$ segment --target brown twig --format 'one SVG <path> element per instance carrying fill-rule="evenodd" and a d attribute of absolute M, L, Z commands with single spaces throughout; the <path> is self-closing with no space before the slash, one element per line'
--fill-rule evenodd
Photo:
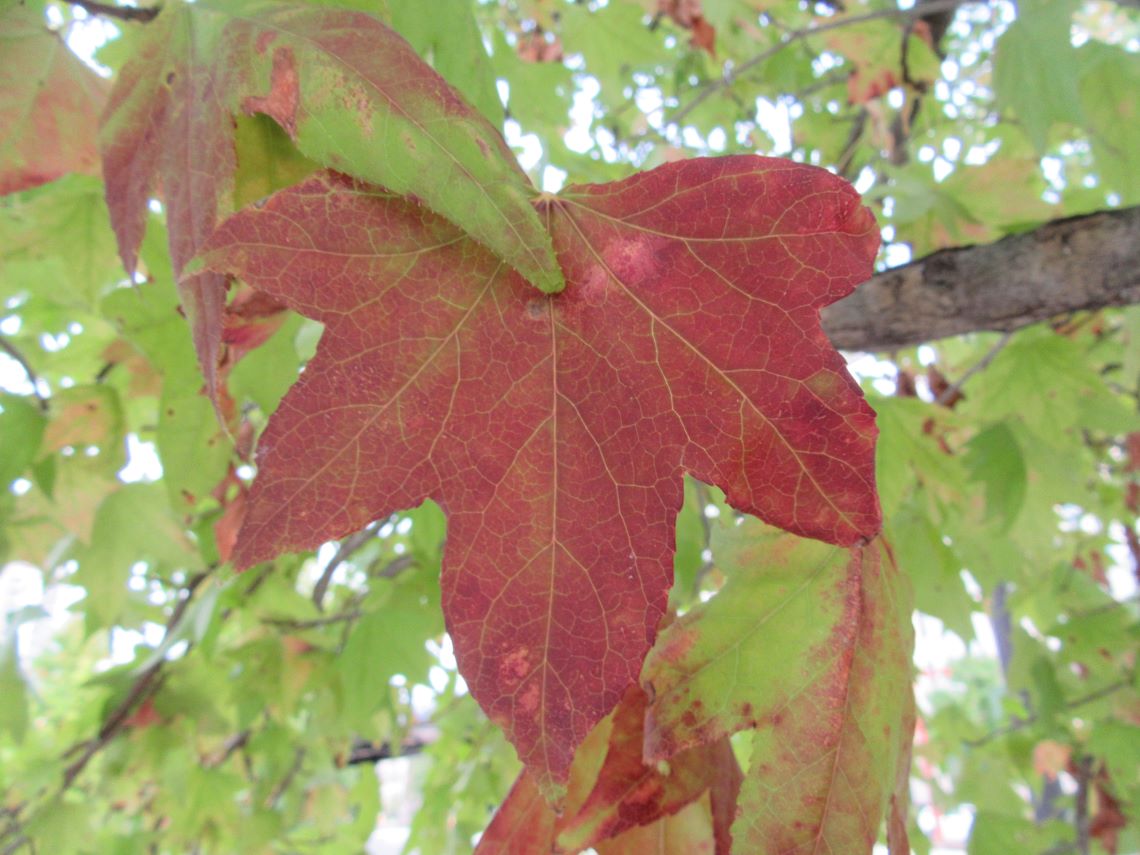
<path fill-rule="evenodd" d="M 1013 332 L 1005 332 L 983 357 L 958 378 L 958 380 L 945 389 L 936 399 L 934 403 L 940 405 L 944 405 L 955 398 L 967 381 L 987 367 L 1008 344 L 1012 338 Z"/>
<path fill-rule="evenodd" d="M 252 735 L 252 730 L 248 728 L 228 738 L 219 752 L 203 761 L 203 767 L 210 768 L 219 766 L 226 762 L 233 754 L 246 746 Z"/>
<path fill-rule="evenodd" d="M 75 781 L 94 757 L 119 734 L 136 708 L 157 691 L 161 682 L 161 673 L 165 660 L 160 659 L 141 673 L 117 707 L 108 715 L 95 738 L 73 746 L 64 753 L 65 758 L 78 752 L 79 757 L 65 769 L 60 792 L 67 790 Z M 190 579 L 185 588 L 185 594 L 174 607 L 166 625 L 166 638 L 177 628 L 183 617 L 197 588 L 207 577 L 208 573 L 198 573 Z"/>
<path fill-rule="evenodd" d="M 20 350 L 10 343 L 6 337 L 0 335 L 0 348 L 22 368 L 32 388 L 32 393 L 37 400 L 40 410 L 46 412 L 48 409 L 48 401 L 41 393 L 39 389 L 40 378 L 31 366 Z"/>
<path fill-rule="evenodd" d="M 1075 799 L 1075 813 L 1074 820 L 1077 851 L 1082 855 L 1089 855 L 1090 849 L 1089 806 L 1089 784 L 1092 774 L 1093 758 L 1085 756 L 1076 761 L 1077 783 L 1078 787 Z"/>
<path fill-rule="evenodd" d="M 260 622 L 265 625 L 288 630 L 300 631 L 327 626 L 343 622 L 356 620 L 363 616 L 364 612 L 358 608 L 314 619 L 302 620 L 283 618 L 262 618 Z"/>
<path fill-rule="evenodd" d="M 836 164 L 836 168 L 839 175 L 844 178 L 850 180 L 853 169 L 854 157 L 864 132 L 868 116 L 868 112 L 865 107 L 860 109 L 853 123 L 844 147 Z"/>
<path fill-rule="evenodd" d="M 65 756 L 79 749 L 79 757 L 65 769 L 61 787 L 61 791 L 69 788 L 99 751 L 112 741 L 123 727 L 133 711 L 157 690 L 162 664 L 161 660 L 145 670 L 132 685 L 126 696 L 104 722 L 95 738 L 72 748 Z"/>
<path fill-rule="evenodd" d="M 315 585 L 311 597 L 318 610 L 324 612 L 324 599 L 332 579 L 333 575 L 340 565 L 358 551 L 375 536 L 376 524 L 372 524 L 348 537 L 341 542 L 337 550 Z"/>
<path fill-rule="evenodd" d="M 292 783 L 301 770 L 306 753 L 304 749 L 298 747 L 295 751 L 293 763 L 282 779 L 267 796 L 264 804 L 267 809 L 273 809 Z"/>
<path fill-rule="evenodd" d="M 147 23 L 156 18 L 161 11 L 161 7 L 135 7 L 110 5 L 92 0 L 66 0 L 72 5 L 83 9 L 91 15 L 132 22 Z"/>
<path fill-rule="evenodd" d="M 396 558 L 389 562 L 378 570 L 370 574 L 377 578 L 390 579 L 395 578 L 407 570 L 417 565 L 417 561 L 414 556 L 406 554 Z"/>
<path fill-rule="evenodd" d="M 928 3 L 918 4 L 906 9 L 897 8 L 877 10 L 791 31 L 773 45 L 742 63 L 720 79 L 707 85 L 688 103 L 679 109 L 669 120 L 669 124 L 678 124 L 709 97 L 732 86 L 742 75 L 759 65 L 792 44 L 819 34 L 883 18 L 909 19 L 943 11 L 949 11 L 971 2 L 983 2 L 983 0 L 934 0 Z"/>
<path fill-rule="evenodd" d="M 393 750 L 392 745 L 386 741 L 378 744 L 363 742 L 353 745 L 348 758 L 344 761 L 346 765 L 355 765 L 367 763 L 374 763 L 393 758 L 415 755 L 423 752 L 431 743 L 419 740 L 406 742 L 399 746 L 398 750 Z"/>
<path fill-rule="evenodd" d="M 969 747 L 981 747 L 998 738 L 1023 729 L 1037 722 L 1037 715 L 1031 715 L 1027 718 L 1018 720 L 1012 724 L 998 728 L 976 739 L 963 740 L 963 744 Z M 1063 706 L 1067 710 L 1071 710 L 1107 697 L 1123 689 L 1131 686 L 1131 682 L 1127 679 L 1122 679 L 1068 702 Z"/>

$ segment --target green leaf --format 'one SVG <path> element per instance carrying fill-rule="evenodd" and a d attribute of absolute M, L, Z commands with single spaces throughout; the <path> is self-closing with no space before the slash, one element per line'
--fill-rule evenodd
<path fill-rule="evenodd" d="M 66 178 L 13 199 L 0 209 L 0 277 L 5 292 L 28 292 L 61 305 L 81 309 L 92 309 L 103 294 L 125 279 L 103 197 L 103 184 L 95 178 L 77 175 Z"/>
<path fill-rule="evenodd" d="M 1006 425 L 999 423 L 986 428 L 967 444 L 966 461 L 972 480 L 982 483 L 985 488 L 987 518 L 995 520 L 999 531 L 1007 531 L 1020 512 L 1025 499 L 1027 484 L 1027 469 L 1021 450 L 1013 433 Z"/>
<path fill-rule="evenodd" d="M 1077 52 L 1081 70 L 1080 85 L 1081 102 L 1103 190 L 1119 192 L 1124 205 L 1140 203 L 1140 83 L 1140 64 L 1134 54 L 1095 40 L 1091 40 Z"/>
<path fill-rule="evenodd" d="M 1140 787 L 1140 727 L 1124 722 L 1111 720 L 1096 723 L 1088 742 L 1088 749 L 1096 755 L 1103 758 L 1108 766 L 1112 780 L 1117 786 L 1127 789 L 1134 789 Z"/>
<path fill-rule="evenodd" d="M 129 484 L 111 494 L 100 506 L 96 515 L 90 544 L 80 549 L 77 554 L 79 565 L 75 580 L 87 590 L 87 627 L 89 632 L 112 625 L 121 615 L 130 594 L 127 583 L 133 566 L 139 562 L 147 562 L 151 573 L 166 569 L 193 569 L 196 552 L 167 509 L 160 484 Z"/>
<path fill-rule="evenodd" d="M 1104 380 L 1089 363 L 1087 356 L 1077 343 L 1046 328 L 1037 327 L 1022 331 L 996 357 L 984 372 L 965 384 L 967 405 L 972 412 L 983 413 L 990 418 L 1016 417 L 1046 438 L 1079 426 L 1117 433 L 1125 433 L 1135 428 L 1135 415 L 1106 385 Z"/>
<path fill-rule="evenodd" d="M 939 617 L 947 627 L 966 641 L 973 637 L 971 614 L 975 606 L 966 593 L 960 574 L 962 562 L 942 539 L 943 535 L 917 501 L 905 505 L 888 519 L 885 529 L 886 536 L 892 545 L 899 565 L 909 575 L 915 590 L 915 605 L 921 611 Z"/>
<path fill-rule="evenodd" d="M 569 122 L 569 112 L 574 91 L 573 73 L 560 62 L 526 62 L 520 58 L 501 30 L 493 32 L 494 53 L 492 59 L 494 73 L 509 83 L 508 109 L 510 116 L 518 122 L 525 132 L 535 132 L 555 142 Z"/>
<path fill-rule="evenodd" d="M 747 518 L 740 526 L 729 524 L 713 549 L 719 561 L 736 565 L 724 590 L 665 628 L 643 666 L 642 683 L 651 701 L 646 717 L 645 758 L 656 763 L 694 745 L 707 744 L 747 727 L 757 728 L 732 836 L 742 851 L 792 850 L 817 840 L 832 849 L 871 846 L 895 783 L 899 751 L 911 735 L 903 729 L 910 681 L 911 606 L 907 583 L 878 543 L 849 551 L 776 533 Z"/>
<path fill-rule="evenodd" d="M 230 394 L 238 401 L 251 400 L 267 415 L 275 411 L 281 399 L 290 386 L 296 381 L 301 364 L 295 345 L 296 337 L 303 323 L 303 318 L 291 313 L 267 341 L 242 358 L 234 368 L 229 377 Z"/>
<path fill-rule="evenodd" d="M 111 473 L 118 471 L 126 462 L 125 431 L 125 417 L 120 396 L 115 389 L 106 384 L 94 384 L 61 389 L 53 395 L 51 403 L 52 419 L 44 431 L 42 445 L 44 453 L 62 451 L 66 454 L 83 455 L 93 459 L 93 464 Z"/>
<path fill-rule="evenodd" d="M 1081 120 L 1081 102 L 1077 88 L 1080 70 L 1076 52 L 1071 43 L 1071 20 L 1076 4 L 1070 0 L 1023 0 L 1019 5 L 1018 18 L 1001 37 L 995 49 L 994 85 L 999 107 L 1013 110 L 1038 152 L 1045 152 L 1049 128 L 1059 121 L 1077 125 Z"/>
<path fill-rule="evenodd" d="M 439 632 L 438 618 L 409 586 L 398 585 L 379 609 L 364 616 L 354 625 L 337 664 L 343 687 L 345 720 L 365 726 L 389 693 L 388 681 L 397 674 L 403 674 L 409 683 L 424 682 L 429 668 L 436 662 L 425 647 L 425 642 Z"/>
<path fill-rule="evenodd" d="M 0 490 L 6 489 L 13 480 L 23 475 L 38 455 L 46 421 L 41 410 L 25 397 L 3 393 L 0 397 L 0 447 L 4 450 L 0 458 Z"/>
<path fill-rule="evenodd" d="M 240 115 L 235 118 L 235 146 L 237 166 L 234 182 L 234 208 L 240 208 L 264 198 L 276 191 L 302 180 L 319 168 L 318 164 L 302 155 L 293 144 L 283 129 L 267 116 L 259 113 L 252 115 Z"/>
<path fill-rule="evenodd" d="M 430 14 L 426 14 L 422 0 L 382 0 L 388 7 L 387 22 L 446 80 L 495 127 L 501 126 L 504 118 L 503 107 L 498 94 L 494 75 L 473 10 L 473 4 L 467 0 L 434 0 Z"/>
<path fill-rule="evenodd" d="M 604 103 L 615 106 L 625 101 L 623 89 L 633 71 L 652 69 L 658 63 L 669 59 L 661 34 L 650 30 L 643 8 L 630 0 L 612 0 L 605 7 L 596 8 L 591 4 L 572 4 L 562 9 L 561 28 L 562 46 L 567 53 L 581 53 L 589 71 L 601 85 L 600 97 Z"/>
<path fill-rule="evenodd" d="M 1062 822 L 1054 820 L 1039 825 L 1024 818 L 999 814 L 980 809 L 975 816 L 968 847 L 968 855 L 1008 855 L 1015 852 L 1021 853 L 1042 852 L 1051 847 L 1066 844 L 1072 845 L 1072 829 Z"/>
<path fill-rule="evenodd" d="M 36 843 L 37 851 L 59 853 L 93 853 L 92 842 L 93 805 L 68 799 L 61 795 L 53 798 L 37 810 L 26 826 L 26 835 Z"/>
<path fill-rule="evenodd" d="M 23 741 L 29 721 L 27 706 L 27 683 L 20 665 L 19 641 L 18 634 L 19 624 L 9 618 L 3 621 L 2 629 L 3 633 L 0 637 L 0 733 L 6 732 L 17 744 Z"/>

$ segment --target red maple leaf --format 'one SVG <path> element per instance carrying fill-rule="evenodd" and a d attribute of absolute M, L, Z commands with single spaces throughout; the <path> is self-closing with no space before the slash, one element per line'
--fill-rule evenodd
<path fill-rule="evenodd" d="M 233 217 L 220 227 L 202 252 L 207 269 L 233 274 L 327 327 L 317 353 L 273 417 L 258 447 L 258 470 L 234 558 L 242 568 L 287 550 L 310 548 L 431 497 L 449 516 L 442 582 L 444 611 L 462 672 L 485 711 L 505 730 L 548 798 L 559 796 L 576 746 L 635 680 L 666 605 L 677 514 L 686 472 L 722 488 L 732 506 L 798 533 L 848 545 L 873 535 L 881 525 L 873 478 L 874 415 L 819 327 L 818 312 L 869 276 L 878 238 L 873 219 L 849 185 L 823 170 L 779 160 L 742 156 L 671 163 L 613 184 L 580 186 L 537 200 L 568 285 L 560 295 L 542 295 L 493 255 L 421 206 L 334 174 L 322 174 Z"/>

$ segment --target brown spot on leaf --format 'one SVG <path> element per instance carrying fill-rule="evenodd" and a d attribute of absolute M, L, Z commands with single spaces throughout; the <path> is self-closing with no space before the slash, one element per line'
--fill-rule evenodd
<path fill-rule="evenodd" d="M 296 140 L 296 124 L 299 99 L 299 79 L 292 51 L 287 46 L 274 51 L 269 94 L 262 96 L 250 96 L 243 101 L 243 109 L 247 114 L 262 113 L 271 117 L 287 132 L 292 139 Z"/>

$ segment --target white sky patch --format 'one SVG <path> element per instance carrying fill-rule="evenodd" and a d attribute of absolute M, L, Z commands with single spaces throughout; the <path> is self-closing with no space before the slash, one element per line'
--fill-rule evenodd
<path fill-rule="evenodd" d="M 524 170 L 529 171 L 535 167 L 542 158 L 543 152 L 541 143 L 535 134 L 523 134 L 519 122 L 509 118 L 504 124 L 504 136 L 507 143 L 517 154 L 517 159 Z"/>
<path fill-rule="evenodd" d="M 786 155 L 792 151 L 792 118 L 787 104 L 783 102 L 772 102 L 759 97 L 756 102 L 756 113 L 758 125 L 770 136 L 773 142 L 773 148 L 765 154 L 776 156 Z"/>
<path fill-rule="evenodd" d="M 139 439 L 137 435 L 132 433 L 127 435 L 128 464 L 118 474 L 120 480 L 126 483 L 141 482 L 154 482 L 160 480 L 163 475 L 163 469 L 154 442 Z"/>
<path fill-rule="evenodd" d="M 559 192 L 563 187 L 568 176 L 567 172 L 552 165 L 546 165 L 543 171 L 541 185 L 543 191 L 553 193 Z"/>
<path fill-rule="evenodd" d="M 593 147 L 594 143 L 590 130 L 595 114 L 594 98 L 600 93 L 600 85 L 595 78 L 588 76 L 577 77 L 578 89 L 574 94 L 572 105 L 569 112 L 570 128 L 564 136 L 564 142 L 570 150 L 579 153 L 585 153 Z"/>

